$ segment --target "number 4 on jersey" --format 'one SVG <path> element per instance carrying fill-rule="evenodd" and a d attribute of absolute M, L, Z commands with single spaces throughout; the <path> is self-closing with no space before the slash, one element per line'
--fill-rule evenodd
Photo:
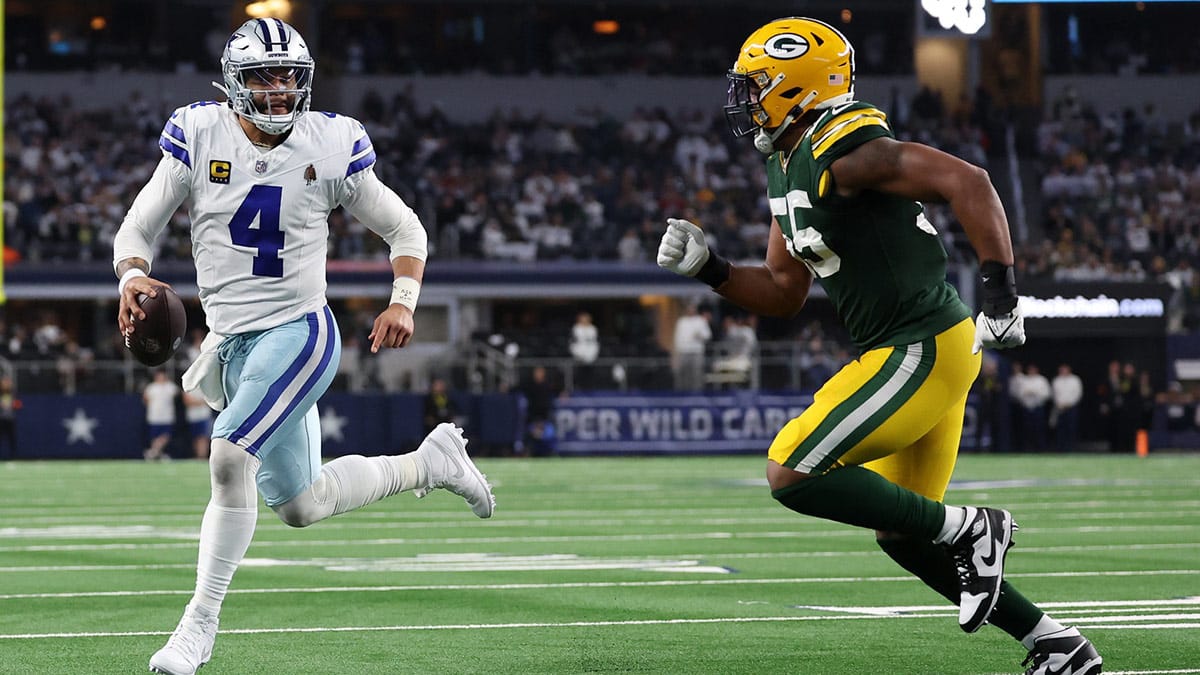
<path fill-rule="evenodd" d="M 253 259 L 253 272 L 254 276 L 283 277 L 283 264 L 278 252 L 283 248 L 284 234 L 279 228 L 281 207 L 282 187 L 270 185 L 254 185 L 230 221 L 229 227 L 233 244 L 257 249 L 257 253 Z M 257 216 L 259 223 L 258 229 L 250 227 Z"/>

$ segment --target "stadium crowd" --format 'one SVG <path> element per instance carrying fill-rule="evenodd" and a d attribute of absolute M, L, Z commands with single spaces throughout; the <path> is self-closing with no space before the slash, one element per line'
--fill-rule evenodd
<path fill-rule="evenodd" d="M 1042 238 L 1025 242 L 1017 253 L 1018 275 L 1028 278 L 1049 278 L 1059 281 L 1127 280 L 1132 281 L 1158 280 L 1169 283 L 1175 291 L 1170 310 L 1171 332 L 1193 331 L 1200 327 L 1200 169 L 1200 108 L 1182 123 L 1167 123 L 1150 103 L 1140 109 L 1126 108 L 1122 114 L 1100 115 L 1068 89 L 1036 131 L 1041 164 Z"/>
<path fill-rule="evenodd" d="M 369 93 L 355 111 L 370 132 L 380 159 L 375 169 L 417 209 L 430 232 L 434 257 L 517 261 L 579 260 L 650 263 L 666 216 L 682 216 L 703 224 L 720 252 L 733 259 L 760 259 L 768 232 L 761 156 L 749 144 L 732 140 L 720 116 L 696 109 L 642 108 L 624 120 L 585 110 L 566 123 L 523 110 L 497 111 L 482 124 L 458 123 L 437 107 L 421 109 L 408 92 Z M 1164 120 L 1151 105 L 1104 116 L 1066 90 L 1036 129 L 1033 159 L 1041 166 L 1040 184 L 1029 187 L 1042 212 L 1017 252 L 1018 278 L 1057 280 L 1160 280 L 1173 286 L 1169 330 L 1183 333 L 1200 327 L 1200 109 L 1187 120 Z M 109 260 L 113 235 L 127 207 L 161 155 L 155 143 L 169 109 L 145 96 L 136 96 L 120 109 L 85 113 L 66 95 L 55 99 L 12 98 L 5 103 L 5 258 L 12 265 Z M 923 141 L 983 166 L 998 152 L 997 115 L 984 95 L 947 105 L 935 91 L 923 90 L 909 102 L 895 95 L 877 103 L 887 111 L 898 137 Z M 2 338 L 7 358 L 55 363 L 43 376 L 66 389 L 87 378 L 92 362 L 120 358 L 119 345 L 54 316 L 52 312 L 6 317 Z M 814 322 L 760 338 L 781 338 L 802 345 L 806 386 L 850 359 L 850 349 L 842 337 Z M 340 209 L 330 217 L 330 257 L 341 260 L 380 260 L 386 255 L 378 240 Z M 659 347 L 648 321 L 632 321 L 601 336 L 601 356 L 670 355 Z M 522 356 L 566 357 L 568 345 L 544 339 L 545 316 L 504 325 L 508 341 L 523 345 Z M 972 260 L 960 228 L 945 207 L 928 207 L 952 261 Z M 162 241 L 160 260 L 190 260 L 187 214 L 180 209 Z M 1176 384 L 1161 383 L 1147 400 L 1189 407 L 1194 397 Z M 657 374 L 605 373 L 595 384 L 663 384 Z M 710 307 L 714 346 L 726 342 L 726 308 L 715 302 Z M 581 33 L 560 39 L 566 55 L 591 38 Z M 586 74 L 594 65 L 562 71 Z"/>
<path fill-rule="evenodd" d="M 661 221 L 668 215 L 685 214 L 709 228 L 724 254 L 735 259 L 756 257 L 768 232 L 760 155 L 748 144 L 733 142 L 719 117 L 697 110 L 644 109 L 621 121 L 592 110 L 571 123 L 558 123 L 521 111 L 498 112 L 483 124 L 456 124 L 436 107 L 420 113 L 410 97 L 400 92 L 389 99 L 373 92 L 362 102 L 359 114 L 371 135 L 380 159 L 376 168 L 386 182 L 400 187 L 433 234 L 436 256 L 511 260 L 594 259 L 633 262 L 648 260 L 657 243 Z M 158 160 L 157 135 L 170 112 L 138 95 L 122 109 L 90 114 L 78 110 L 69 98 L 35 100 L 21 95 L 6 106 L 6 218 L 10 258 L 33 262 L 105 260 L 124 211 Z M 950 118 L 932 93 L 933 105 L 898 105 L 892 120 L 902 137 L 909 134 L 980 164 L 985 160 L 986 134 L 965 115 Z M 362 225 L 338 211 L 330 221 L 333 259 L 377 259 L 385 253 Z M 187 216 L 182 208 L 170 225 L 160 253 L 161 260 L 190 259 Z M 944 209 L 932 207 L 931 214 L 953 256 L 961 257 L 955 227 Z"/>

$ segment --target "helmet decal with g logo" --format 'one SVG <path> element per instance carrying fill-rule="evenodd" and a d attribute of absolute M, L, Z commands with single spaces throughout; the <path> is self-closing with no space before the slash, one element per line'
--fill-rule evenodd
<path fill-rule="evenodd" d="M 764 43 L 764 51 L 770 57 L 783 60 L 793 59 L 802 56 L 809 51 L 809 41 L 802 36 L 792 33 L 783 33 L 772 36 Z"/>

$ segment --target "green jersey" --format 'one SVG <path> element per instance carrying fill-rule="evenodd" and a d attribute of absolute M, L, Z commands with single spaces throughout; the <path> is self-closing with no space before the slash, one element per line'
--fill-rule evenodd
<path fill-rule="evenodd" d="M 808 130 L 791 154 L 776 151 L 766 159 L 770 210 L 779 224 L 790 256 L 804 262 L 821 284 L 857 346 L 864 351 L 885 346 L 903 345 L 921 341 L 945 330 L 971 315 L 946 277 L 946 253 L 921 204 L 906 198 L 874 191 L 864 191 L 851 198 L 837 196 L 830 168 L 834 161 L 865 142 L 882 136 L 893 137 L 884 113 L 868 103 L 856 102 L 827 110 Z"/>

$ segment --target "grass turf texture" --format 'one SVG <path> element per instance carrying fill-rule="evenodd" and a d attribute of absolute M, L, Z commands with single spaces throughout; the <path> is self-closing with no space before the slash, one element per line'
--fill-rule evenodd
<path fill-rule="evenodd" d="M 288 529 L 263 507 L 255 539 L 226 601 L 214 657 L 202 673 L 813 673 L 975 674 L 1020 672 L 1024 649 L 994 627 L 966 636 L 956 627 L 955 610 L 877 551 L 871 533 L 792 514 L 769 498 L 760 457 L 479 460 L 496 485 L 498 509 L 492 521 L 477 521 L 460 499 L 441 490 L 420 502 L 406 494 L 303 530 Z M 208 494 L 207 468 L 197 461 L 157 464 L 113 461 L 0 463 L 0 673 L 128 673 L 145 671 L 148 657 L 166 640 L 192 590 L 198 525 Z M 1009 580 L 1053 615 L 1084 630 L 1103 653 L 1106 672 L 1200 672 L 1200 456 L 965 456 L 947 501 L 1008 507 L 1021 525 L 1009 563 Z"/>

